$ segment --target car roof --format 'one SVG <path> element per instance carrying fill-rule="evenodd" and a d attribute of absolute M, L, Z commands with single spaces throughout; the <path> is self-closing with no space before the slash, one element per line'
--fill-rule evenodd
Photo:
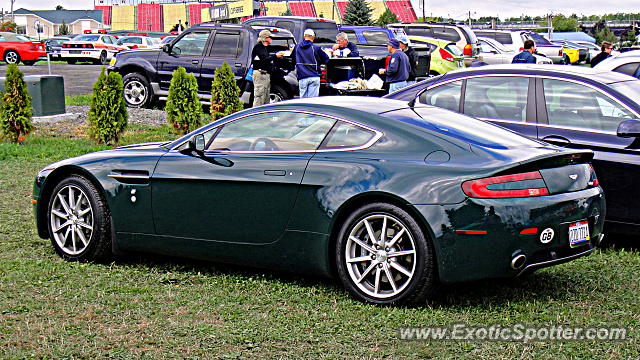
<path fill-rule="evenodd" d="M 298 20 L 317 21 L 336 22 L 334 21 L 335 20 L 318 17 L 299 16 L 279 15 L 274 15 L 272 16 L 268 15 L 266 16 L 262 16 L 249 19 L 247 21 L 255 19 L 257 20 L 262 19 L 289 19 Z"/>
<path fill-rule="evenodd" d="M 321 105 L 324 107 L 333 107 L 337 109 L 347 109 L 376 114 L 381 114 L 387 112 L 404 108 L 408 106 L 406 101 L 363 96 L 323 96 L 319 97 L 289 100 L 273 104 L 274 106 L 281 105 L 285 106 L 290 105 Z"/>
<path fill-rule="evenodd" d="M 507 64 L 505 65 L 489 65 L 478 67 L 472 67 L 457 69 L 449 72 L 444 76 L 450 77 L 465 76 L 475 74 L 494 74 L 498 73 L 509 74 L 517 74 L 521 73 L 528 74 L 555 75 L 565 75 L 592 79 L 607 84 L 635 79 L 627 75 L 606 70 L 601 70 L 594 68 L 579 66 L 544 65 L 530 64 Z"/>
<path fill-rule="evenodd" d="M 413 40 L 420 41 L 420 40 L 431 43 L 435 45 L 437 45 L 441 47 L 444 47 L 449 44 L 454 44 L 456 43 L 449 40 L 447 40 L 439 39 L 425 36 L 415 35 L 410 35 L 408 36 L 409 40 Z"/>
<path fill-rule="evenodd" d="M 293 37 L 292 33 L 288 30 L 284 28 L 266 25 L 243 24 L 218 23 L 210 22 L 202 23 L 192 28 L 197 29 L 223 28 L 228 29 L 249 29 L 258 32 L 265 29 L 271 30 L 277 38 L 278 33 L 282 33 L 286 37 Z"/>

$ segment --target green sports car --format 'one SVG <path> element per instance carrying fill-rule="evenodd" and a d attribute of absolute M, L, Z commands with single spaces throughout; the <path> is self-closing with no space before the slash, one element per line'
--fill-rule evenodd
<path fill-rule="evenodd" d="M 493 277 L 512 277 L 592 253 L 601 239 L 605 210 L 604 197 L 590 163 L 592 152 L 564 149 L 534 141 L 488 123 L 442 109 L 395 100 L 355 97 L 325 97 L 282 102 L 238 112 L 171 142 L 139 144 L 83 155 L 46 166 L 36 176 L 33 198 L 39 236 L 49 238 L 58 255 L 70 261 L 103 261 L 118 253 L 136 250 L 337 277 L 355 298 L 375 304 L 408 304 L 424 302 L 438 282 L 454 282 Z"/>

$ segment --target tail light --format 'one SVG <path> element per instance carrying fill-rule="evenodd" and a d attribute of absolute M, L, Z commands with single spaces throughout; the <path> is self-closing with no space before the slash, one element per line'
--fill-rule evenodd
<path fill-rule="evenodd" d="M 439 52 L 440 54 L 443 59 L 450 62 L 455 62 L 455 60 L 452 54 L 441 48 L 440 47 Z"/>
<path fill-rule="evenodd" d="M 591 169 L 591 175 L 589 183 L 592 187 L 596 187 L 599 186 L 599 182 L 596 174 L 592 164 L 589 164 L 589 165 Z"/>
<path fill-rule="evenodd" d="M 71 47 L 70 44 L 68 44 L 64 43 L 66 44 L 62 44 L 62 48 L 70 48 Z"/>
<path fill-rule="evenodd" d="M 498 176 L 480 179 L 467 181 L 462 184 L 463 192 L 468 196 L 474 198 L 502 198 L 531 197 L 544 196 L 550 193 L 539 171 L 530 172 L 508 175 Z"/>
<path fill-rule="evenodd" d="M 324 64 L 323 63 L 320 67 L 321 72 L 321 76 L 320 81 L 324 83 L 328 82 L 327 81 L 327 66 Z"/>
<path fill-rule="evenodd" d="M 558 53 L 558 56 L 563 56 L 563 49 L 560 49 Z"/>
<path fill-rule="evenodd" d="M 524 51 L 524 49 L 525 48 L 521 47 L 519 49 L 520 52 Z"/>
<path fill-rule="evenodd" d="M 472 46 L 471 44 L 468 44 L 464 46 L 463 53 L 465 55 L 469 55 L 469 56 L 473 55 L 473 51 Z"/>
<path fill-rule="evenodd" d="M 138 45 L 133 45 L 129 48 L 132 49 L 137 49 L 138 47 Z"/>
<path fill-rule="evenodd" d="M 91 44 L 83 44 L 82 47 L 85 48 L 93 48 L 95 47 Z"/>

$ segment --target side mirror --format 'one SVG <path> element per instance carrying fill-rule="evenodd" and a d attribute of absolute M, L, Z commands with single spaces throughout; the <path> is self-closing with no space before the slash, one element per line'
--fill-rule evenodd
<path fill-rule="evenodd" d="M 186 146 L 183 151 L 187 152 L 194 151 L 200 153 L 204 152 L 205 146 L 205 142 L 204 135 L 200 134 L 197 134 L 190 138 L 186 145 Z"/>
<path fill-rule="evenodd" d="M 617 136 L 625 138 L 636 137 L 640 137 L 640 120 L 625 120 L 619 124 L 617 131 Z"/>
<path fill-rule="evenodd" d="M 171 44 L 164 44 L 162 48 L 163 52 L 168 53 L 166 54 L 171 54 Z"/>

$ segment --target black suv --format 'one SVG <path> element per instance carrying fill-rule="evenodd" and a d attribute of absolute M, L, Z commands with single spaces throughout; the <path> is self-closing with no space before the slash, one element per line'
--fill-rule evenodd
<path fill-rule="evenodd" d="M 123 76 L 125 101 L 129 107 L 147 107 L 155 100 L 166 100 L 173 72 L 180 66 L 195 75 L 198 81 L 200 99 L 205 103 L 209 101 L 214 72 L 218 68 L 225 62 L 229 63 L 243 93 L 242 99 L 247 103 L 251 102 L 252 83 L 244 79 L 251 64 L 251 53 L 261 30 L 268 29 L 273 33 L 270 50 L 276 52 L 292 48 L 295 44 L 295 40 L 291 32 L 280 28 L 250 25 L 204 23 L 187 29 L 171 43 L 166 45 L 160 50 L 143 50 L 125 51 L 118 53 L 108 68 L 108 72 L 115 71 Z M 290 58 L 276 59 L 276 69 L 271 82 L 271 98 L 273 102 L 292 98 L 297 92 L 297 81 L 295 77 L 285 76 L 294 68 Z"/>

